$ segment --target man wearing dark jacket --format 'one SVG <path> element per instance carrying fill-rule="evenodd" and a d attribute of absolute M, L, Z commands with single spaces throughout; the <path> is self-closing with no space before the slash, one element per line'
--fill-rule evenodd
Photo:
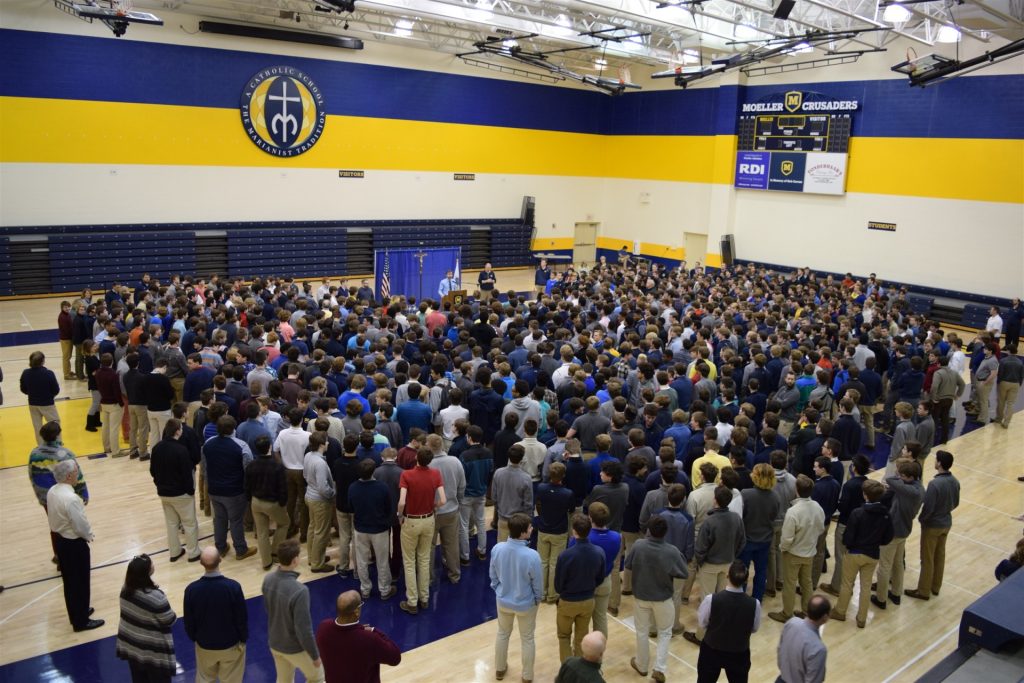
<path fill-rule="evenodd" d="M 866 456 L 857 454 L 851 462 L 851 476 L 841 488 L 837 510 L 838 514 L 837 526 L 834 536 L 833 560 L 834 570 L 830 583 L 820 583 L 819 589 L 834 596 L 838 597 L 842 584 L 843 570 L 843 562 L 846 552 L 842 539 L 851 513 L 862 505 L 864 501 L 862 487 L 870 468 L 870 462 Z"/>
<path fill-rule="evenodd" d="M 813 500 L 819 504 L 824 512 L 825 526 L 818 539 L 816 554 L 812 566 L 812 587 L 817 585 L 821 575 L 825 558 L 826 542 L 832 517 L 838 507 L 841 485 L 837 479 L 830 474 L 830 452 L 827 442 L 823 450 L 829 451 L 827 455 L 818 456 L 814 462 L 813 468 L 815 481 L 811 496 Z"/>
<path fill-rule="evenodd" d="M 245 470 L 244 481 L 246 497 L 250 503 L 256 532 L 259 553 L 264 570 L 269 570 L 273 563 L 272 557 L 280 543 L 286 539 L 289 523 L 287 512 L 287 479 L 285 467 L 272 457 L 271 450 L 272 443 L 269 436 L 264 435 L 256 438 L 253 445 L 255 458 Z M 271 537 L 270 528 L 271 521 L 276 527 Z"/>
<path fill-rule="evenodd" d="M 127 398 L 129 417 L 129 448 L 131 460 L 143 456 L 149 457 L 149 422 L 147 414 L 147 399 L 144 389 L 146 375 L 139 370 L 140 355 L 136 352 L 130 352 L 124 357 L 129 369 L 124 375 L 122 380 Z"/>
<path fill-rule="evenodd" d="M 884 492 L 883 484 L 869 479 L 862 487 L 865 504 L 851 514 L 842 540 L 848 551 L 844 559 L 843 580 L 838 601 L 829 618 L 839 621 L 845 621 L 847 608 L 852 597 L 853 585 L 859 575 L 860 585 L 857 624 L 860 629 L 866 627 L 871 579 L 878 562 L 881 547 L 893 540 L 893 525 L 889 510 L 879 502 Z"/>
<path fill-rule="evenodd" d="M 210 546 L 204 549 L 199 559 L 206 572 L 203 576 L 186 587 L 184 595 L 184 610 L 183 617 L 186 634 L 195 643 L 197 676 L 202 680 L 219 680 L 223 683 L 240 683 L 244 680 L 245 660 L 245 646 L 248 636 L 248 620 L 245 598 L 239 583 L 225 576 L 219 571 L 221 556 L 214 546 Z"/>
<path fill-rule="evenodd" d="M 189 562 L 198 561 L 200 551 L 198 547 L 198 526 L 195 507 L 194 468 L 200 463 L 180 440 L 182 433 L 182 423 L 172 418 L 165 426 L 162 440 L 154 447 L 150 463 L 150 471 L 163 507 L 171 563 L 175 562 L 187 552 Z M 178 533 L 179 525 L 184 531 L 186 542 L 183 550 Z"/>
<path fill-rule="evenodd" d="M 227 536 L 229 529 L 235 546 L 236 559 L 241 560 L 256 554 L 257 549 L 248 547 L 244 534 L 243 518 L 248 501 L 245 495 L 244 471 L 254 458 L 248 444 L 233 436 L 236 425 L 235 419 L 225 414 L 217 420 L 217 435 L 206 441 L 202 450 L 206 466 L 208 488 L 214 515 L 214 537 L 217 548 L 223 555 L 228 552 Z"/>
<path fill-rule="evenodd" d="M 45 358 L 43 352 L 35 351 L 30 354 L 29 361 L 29 367 L 23 371 L 20 380 L 20 391 L 28 397 L 29 411 L 38 446 L 43 446 L 44 442 L 40 436 L 39 431 L 44 422 L 59 421 L 59 417 L 53 399 L 59 394 L 60 388 L 54 373 L 44 366 Z"/>
<path fill-rule="evenodd" d="M 149 425 L 149 441 L 147 452 L 150 452 L 162 435 L 164 426 L 171 415 L 171 408 L 175 398 L 174 390 L 169 380 L 166 376 L 167 362 L 162 358 L 157 360 L 154 368 L 151 373 L 144 375 L 142 382 L 142 394 L 146 402 L 147 417 Z"/>

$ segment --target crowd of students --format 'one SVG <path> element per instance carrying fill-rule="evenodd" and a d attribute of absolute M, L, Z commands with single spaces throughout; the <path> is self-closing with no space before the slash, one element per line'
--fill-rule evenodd
<path fill-rule="evenodd" d="M 967 345 L 909 309 L 904 289 L 886 289 L 879 280 L 820 278 L 807 268 L 783 275 L 752 267 L 651 269 L 604 263 L 556 280 L 535 301 L 514 292 L 458 306 L 395 297 L 385 302 L 368 301 L 369 291 L 280 279 L 144 279 L 133 288 L 116 282 L 102 298 L 63 302 L 59 321 L 65 379 L 87 379 L 93 398 L 86 429 L 102 429 L 105 454 L 148 461 L 165 513 L 171 559 L 200 560 L 196 506 L 213 517 L 215 550 L 242 560 L 257 555 L 268 570 L 282 541 L 294 537 L 306 545 L 309 570 L 357 578 L 361 600 L 371 599 L 373 564 L 381 599 L 391 599 L 404 576 L 404 612 L 427 610 L 433 574 L 458 584 L 462 567 L 488 559 L 486 531 L 494 527 L 500 544 L 489 562 L 499 611 L 498 674 L 508 668 L 502 651 L 517 617 L 524 640 L 523 680 L 532 678 L 530 610 L 542 602 L 557 603 L 560 659 L 581 654 L 588 623 L 607 638 L 607 615 L 617 616 L 623 596 L 634 596 L 638 643 L 633 669 L 648 675 L 647 630 L 659 638 L 651 676 L 664 681 L 669 638 L 680 634 L 713 659 L 730 639 L 716 626 L 708 642 L 707 614 L 688 632 L 681 619 L 696 582 L 706 597 L 725 592 L 734 561 L 755 567 L 751 594 L 757 602 L 783 594 L 773 620 L 804 618 L 814 633 L 823 621 L 819 599 L 809 618 L 817 580 L 827 569 L 827 538 L 833 522 L 832 579 L 819 588 L 839 598 L 831 617 L 842 620 L 859 576 L 858 626 L 865 626 L 872 575 L 878 565 L 875 608 L 901 603 L 904 546 L 916 516 L 922 525 L 922 573 L 911 597 L 928 600 L 941 589 L 944 544 L 959 496 L 950 452 L 938 449 L 952 436 L 952 405 L 967 390 L 960 374 L 968 365 L 979 422 L 988 423 L 991 392 L 996 391 L 996 420 L 1008 427 L 1022 378 L 1020 359 L 999 346 L 1001 330 L 988 329 Z M 21 382 L 33 405 L 44 407 L 51 388 L 39 353 Z M 866 481 L 871 465 L 861 448 L 874 449 L 879 431 L 892 434 L 885 480 Z M 787 662 L 788 681 L 823 678 L 824 660 L 801 667 Z M 931 461 L 938 472 L 925 491 L 919 479 Z M 336 566 L 328 558 L 333 529 L 339 538 Z M 439 538 L 442 567 L 431 560 Z M 39 409 L 38 423 L 54 417 Z"/>

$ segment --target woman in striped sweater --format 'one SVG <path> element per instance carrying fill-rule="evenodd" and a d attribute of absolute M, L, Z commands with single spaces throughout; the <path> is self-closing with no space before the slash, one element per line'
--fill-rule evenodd
<path fill-rule="evenodd" d="M 161 683 L 170 681 L 176 670 L 176 664 L 171 628 L 177 618 L 165 595 L 152 580 L 154 566 L 150 556 L 143 554 L 132 559 L 128 564 L 124 586 L 120 594 L 120 620 L 116 645 L 117 657 L 129 661 L 132 683 Z"/>

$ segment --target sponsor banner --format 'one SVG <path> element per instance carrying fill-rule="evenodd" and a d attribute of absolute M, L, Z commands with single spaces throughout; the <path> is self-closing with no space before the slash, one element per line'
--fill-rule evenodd
<path fill-rule="evenodd" d="M 847 155 L 838 153 L 813 153 L 806 153 L 805 167 L 803 179 L 803 192 L 810 193 L 840 195 L 845 192 Z"/>
<path fill-rule="evenodd" d="M 771 154 L 767 152 L 745 152 L 738 152 L 735 179 L 735 186 L 742 188 L 759 189 L 763 190 L 768 188 L 768 166 Z"/>
<path fill-rule="evenodd" d="M 803 188 L 807 154 L 799 153 L 774 152 L 770 154 L 768 185 L 768 189 L 781 191 L 802 192 Z"/>

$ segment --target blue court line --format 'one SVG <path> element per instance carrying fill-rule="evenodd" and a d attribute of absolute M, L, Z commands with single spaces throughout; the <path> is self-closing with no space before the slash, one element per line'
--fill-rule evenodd
<path fill-rule="evenodd" d="M 404 580 L 399 579 L 399 593 L 385 603 L 380 600 L 374 583 L 374 596 L 364 604 L 361 619 L 383 631 L 405 652 L 481 624 L 496 617 L 496 607 L 488 573 L 489 560 L 477 560 L 475 554 L 470 566 L 461 568 L 461 579 L 459 585 L 453 585 L 443 578 L 431 587 L 430 607 L 411 617 L 397 607 L 404 596 Z M 23 683 L 27 681 L 73 681 L 85 682 L 129 680 L 128 664 L 115 656 L 115 637 L 108 637 L 24 660 L 0 667 L 0 683 Z M 277 679 L 267 640 L 267 621 L 262 596 L 247 599 L 249 623 L 249 639 L 247 643 L 245 681 L 249 683 L 272 683 Z M 314 631 L 321 620 L 335 617 L 335 602 L 338 594 L 346 590 L 359 590 L 358 580 L 332 576 L 308 582 Z M 195 656 L 193 642 L 185 635 L 183 621 L 180 617 L 172 629 L 179 669 L 174 681 L 191 683 L 195 678 Z M 94 616 L 116 624 L 118 614 L 98 614 Z M 445 576 L 437 549 L 435 567 L 439 576 Z M 488 532 L 489 546 L 493 547 L 496 532 Z M 231 576 L 231 562 L 224 562 L 225 575 Z M 480 644 L 485 649 L 490 648 L 490 642 Z M 56 630 L 71 627 L 62 623 Z M 308 568 L 304 565 L 301 572 L 308 575 Z M 196 579 L 202 574 L 197 568 Z"/>
<path fill-rule="evenodd" d="M 57 342 L 59 341 L 59 334 L 57 329 L 49 329 L 47 330 L 41 330 L 23 331 L 4 333 L 0 333 L 0 347 L 9 347 L 25 345 L 34 345 Z"/>

